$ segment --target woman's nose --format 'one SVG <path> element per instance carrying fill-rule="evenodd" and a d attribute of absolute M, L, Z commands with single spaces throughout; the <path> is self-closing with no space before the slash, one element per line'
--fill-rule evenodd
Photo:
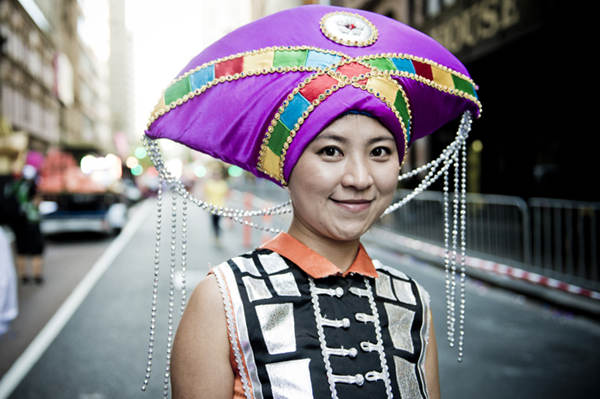
<path fill-rule="evenodd" d="M 346 187 L 352 187 L 358 190 L 364 190 L 370 187 L 374 183 L 373 178 L 367 162 L 361 159 L 359 160 L 354 159 L 347 162 L 342 181 L 342 185 Z"/>

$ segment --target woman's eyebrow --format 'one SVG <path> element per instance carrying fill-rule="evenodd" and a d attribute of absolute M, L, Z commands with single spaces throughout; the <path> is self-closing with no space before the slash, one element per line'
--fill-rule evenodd
<path fill-rule="evenodd" d="M 387 136 L 380 136 L 374 137 L 368 140 L 368 144 L 372 144 L 381 141 L 390 141 L 395 142 L 395 139 L 392 137 L 385 135 Z"/>
<path fill-rule="evenodd" d="M 333 133 L 327 133 L 320 135 L 315 138 L 314 143 L 323 140 L 330 140 L 335 141 L 340 143 L 344 143 L 348 142 L 348 139 L 342 135 Z M 371 138 L 367 141 L 367 145 L 371 145 L 378 142 L 385 141 L 390 141 L 395 142 L 394 138 L 387 135 L 383 136 L 378 136 Z"/>
<path fill-rule="evenodd" d="M 336 141 L 342 143 L 344 143 L 348 141 L 343 135 L 333 134 L 335 133 L 328 133 L 326 134 L 317 136 L 314 141 L 327 140 L 331 140 Z"/>

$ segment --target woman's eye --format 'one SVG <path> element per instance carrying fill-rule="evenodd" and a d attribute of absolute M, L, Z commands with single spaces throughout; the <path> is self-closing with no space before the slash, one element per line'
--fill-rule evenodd
<path fill-rule="evenodd" d="M 391 150 L 389 148 L 385 147 L 376 147 L 371 151 L 371 155 L 375 157 L 384 157 L 391 154 Z"/>
<path fill-rule="evenodd" d="M 332 146 L 329 146 L 325 147 L 319 151 L 319 154 L 323 155 L 327 157 L 334 157 L 339 156 L 341 155 L 341 151 L 337 148 Z"/>

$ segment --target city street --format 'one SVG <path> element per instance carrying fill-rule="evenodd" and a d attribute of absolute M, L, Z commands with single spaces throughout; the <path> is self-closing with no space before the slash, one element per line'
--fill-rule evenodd
<path fill-rule="evenodd" d="M 168 269 L 169 201 L 165 201 L 161 285 L 158 319 L 159 330 L 154 357 L 153 378 L 148 392 L 144 394 L 140 390 L 145 370 L 152 284 L 153 250 L 155 215 L 151 200 L 130 219 L 130 224 L 109 247 L 109 239 L 83 245 L 90 246 L 78 272 L 89 270 L 88 276 L 77 275 L 90 289 L 86 296 L 78 286 L 79 300 L 70 300 L 72 309 L 63 311 L 64 327 L 59 323 L 44 332 L 52 337 L 52 329 L 56 330 L 57 337 L 31 351 L 27 362 L 19 362 L 19 373 L 12 369 L 0 383 L 0 393 L 11 383 L 6 378 L 9 373 L 16 387 L 9 398 L 77 398 L 86 399 L 152 397 L 162 396 L 162 376 L 164 372 L 167 322 L 166 307 Z M 384 263 L 397 266 L 420 281 L 431 292 L 440 356 L 440 377 L 443 398 L 541 398 L 596 397 L 600 392 L 595 380 L 600 364 L 600 323 L 470 279 L 467 286 L 467 313 L 464 363 L 458 365 L 455 352 L 449 350 L 445 341 L 445 307 L 443 295 L 444 272 L 437 267 L 369 245 L 370 254 Z M 189 233 L 189 259 L 187 285 L 190 290 L 206 273 L 210 266 L 246 249 L 242 242 L 242 227 L 224 221 L 225 236 L 221 247 L 215 247 L 209 226 L 208 215 L 195 208 L 190 210 Z M 48 270 L 55 270 L 56 277 L 49 277 L 45 287 L 67 285 L 77 276 L 71 272 L 62 279 L 56 268 L 61 258 L 48 256 Z M 3 357 L 7 339 L 18 341 L 33 333 L 25 328 L 39 328 L 32 324 L 23 327 L 17 320 L 12 331 L 0 341 Z M 255 245 L 265 238 L 264 232 L 252 231 L 252 240 Z M 106 249 L 98 263 L 90 265 Z M 38 336 L 35 341 L 44 343 L 44 339 Z"/>

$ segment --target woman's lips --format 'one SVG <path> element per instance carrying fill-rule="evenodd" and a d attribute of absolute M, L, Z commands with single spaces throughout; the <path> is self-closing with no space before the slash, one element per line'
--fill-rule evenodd
<path fill-rule="evenodd" d="M 349 211 L 354 212 L 360 212 L 369 208 L 372 200 L 362 199 L 351 199 L 339 200 L 330 198 L 335 204 Z"/>

